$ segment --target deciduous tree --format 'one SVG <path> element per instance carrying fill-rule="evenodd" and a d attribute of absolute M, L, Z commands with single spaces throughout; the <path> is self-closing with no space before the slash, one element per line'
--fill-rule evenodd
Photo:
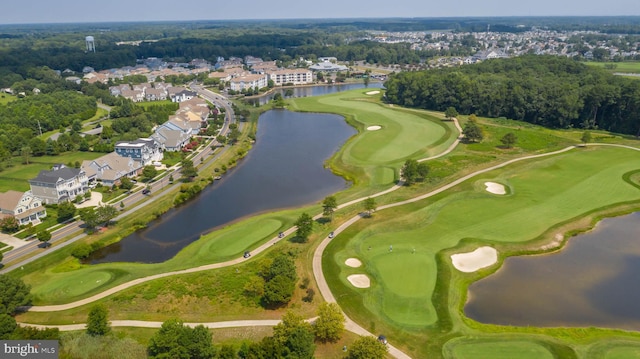
<path fill-rule="evenodd" d="M 87 330 L 87 334 L 93 336 L 103 336 L 109 333 L 111 330 L 108 320 L 108 312 L 107 307 L 101 304 L 97 304 L 92 307 L 88 315 L 87 324 L 86 326 Z"/>
<path fill-rule="evenodd" d="M 37 239 L 41 242 L 42 242 L 45 247 L 49 246 L 49 240 L 51 240 L 52 236 L 50 232 L 46 230 L 43 230 L 37 233 Z"/>
<path fill-rule="evenodd" d="M 377 206 L 375 199 L 371 197 L 368 197 L 363 203 L 364 210 L 365 210 L 368 217 L 371 217 L 373 211 L 374 212 L 376 210 Z"/>
<path fill-rule="evenodd" d="M 504 147 L 508 148 L 512 148 L 515 144 L 517 142 L 517 138 L 515 134 L 511 132 L 510 132 L 506 134 L 500 139 L 500 140 Z"/>
<path fill-rule="evenodd" d="M 61 223 L 70 219 L 74 217 L 76 213 L 76 208 L 74 204 L 70 202 L 63 202 L 65 203 L 60 203 L 58 206 L 58 213 L 57 222 Z"/>
<path fill-rule="evenodd" d="M 347 354 L 346 359 L 382 359 L 386 358 L 387 352 L 388 350 L 386 346 L 375 338 L 370 336 L 363 336 L 358 339 L 353 343 L 349 349 Z"/>
<path fill-rule="evenodd" d="M 0 314 L 8 314 L 10 315 L 14 313 L 18 307 L 27 305 L 31 303 L 30 286 L 26 285 L 22 280 L 4 275 L 0 275 Z"/>
<path fill-rule="evenodd" d="M 305 212 L 300 215 L 294 224 L 297 226 L 296 236 L 303 242 L 306 242 L 308 238 L 312 231 L 313 225 L 313 219 L 310 215 Z"/>
<path fill-rule="evenodd" d="M 322 342 L 335 342 L 340 339 L 344 331 L 345 326 L 344 325 L 345 320 L 341 310 L 337 304 L 333 303 L 325 303 L 327 302 L 321 304 L 318 310 L 318 317 L 314 324 L 315 337 Z"/>
<path fill-rule="evenodd" d="M 335 196 L 329 196 L 325 197 L 322 204 L 323 208 L 323 216 L 331 218 L 333 214 L 333 213 L 338 206 Z"/>
<path fill-rule="evenodd" d="M 481 142 L 483 138 L 482 130 L 481 129 L 478 124 L 474 121 L 468 121 L 465 125 L 463 129 L 463 134 L 465 138 L 468 142 Z"/>

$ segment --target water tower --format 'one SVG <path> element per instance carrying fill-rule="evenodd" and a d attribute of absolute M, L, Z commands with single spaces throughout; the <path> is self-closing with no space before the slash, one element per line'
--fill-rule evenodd
<path fill-rule="evenodd" d="M 86 39 L 86 51 L 89 52 L 95 52 L 95 46 L 94 37 L 92 36 L 86 36 L 85 41 Z"/>

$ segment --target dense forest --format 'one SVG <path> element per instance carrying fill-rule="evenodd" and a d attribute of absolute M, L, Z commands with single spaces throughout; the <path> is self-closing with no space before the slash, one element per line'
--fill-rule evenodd
<path fill-rule="evenodd" d="M 640 81 L 613 75 L 570 59 L 551 56 L 525 56 L 520 58 L 490 60 L 479 64 L 454 68 L 416 72 L 405 72 L 394 75 L 386 83 L 387 90 L 386 94 L 388 102 L 408 106 L 443 111 L 449 107 L 453 107 L 462 114 L 473 114 L 490 117 L 504 117 L 557 128 L 596 128 L 621 133 L 640 135 Z"/>

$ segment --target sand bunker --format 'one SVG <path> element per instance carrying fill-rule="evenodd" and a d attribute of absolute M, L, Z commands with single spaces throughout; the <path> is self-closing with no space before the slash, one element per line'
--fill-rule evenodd
<path fill-rule="evenodd" d="M 368 132 L 369 131 L 374 131 L 379 130 L 383 127 L 376 125 L 371 126 L 367 127 Z"/>
<path fill-rule="evenodd" d="M 367 95 L 373 95 L 378 94 L 381 92 L 379 91 L 370 91 L 365 94 Z"/>
<path fill-rule="evenodd" d="M 491 193 L 493 194 L 502 195 L 506 194 L 506 190 L 504 186 L 504 185 L 498 183 L 492 182 L 485 182 L 484 185 L 486 186 L 486 190 Z"/>
<path fill-rule="evenodd" d="M 492 265 L 497 262 L 497 251 L 491 247 L 485 246 L 477 249 L 472 252 L 451 255 L 452 262 L 455 268 L 462 272 L 469 273 Z"/>
<path fill-rule="evenodd" d="M 345 262 L 346 265 L 350 267 L 356 268 L 361 266 L 362 265 L 361 261 L 355 258 L 348 258 Z"/>
<path fill-rule="evenodd" d="M 359 288 L 366 288 L 370 287 L 370 280 L 366 275 L 362 274 L 354 274 L 356 275 L 351 275 L 347 277 L 347 279 L 354 287 Z"/>

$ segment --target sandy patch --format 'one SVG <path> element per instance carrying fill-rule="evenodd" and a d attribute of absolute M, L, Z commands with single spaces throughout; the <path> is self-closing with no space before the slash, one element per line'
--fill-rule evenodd
<path fill-rule="evenodd" d="M 380 130 L 382 127 L 378 125 L 374 125 L 372 126 L 368 126 L 367 129 L 369 131 L 373 131 Z"/>
<path fill-rule="evenodd" d="M 378 94 L 381 92 L 379 91 L 370 91 L 365 94 L 367 95 L 373 95 Z"/>
<path fill-rule="evenodd" d="M 475 249 L 473 252 L 462 253 L 451 255 L 452 262 L 455 268 L 462 272 L 469 273 L 492 265 L 496 263 L 498 258 L 497 255 L 497 251 L 491 247 L 486 246 Z"/>
<path fill-rule="evenodd" d="M 346 265 L 350 267 L 356 268 L 361 266 L 362 264 L 363 263 L 359 260 L 355 258 L 348 258 L 345 262 Z"/>
<path fill-rule="evenodd" d="M 354 274 L 356 275 L 351 275 L 347 277 L 347 279 L 354 287 L 359 288 L 366 288 L 370 287 L 370 280 L 366 275 L 362 274 Z"/>
<path fill-rule="evenodd" d="M 506 190 L 504 186 L 504 185 L 498 183 L 492 182 L 485 182 L 484 184 L 486 187 L 486 191 L 487 191 L 493 194 L 502 195 L 506 194 Z"/>

